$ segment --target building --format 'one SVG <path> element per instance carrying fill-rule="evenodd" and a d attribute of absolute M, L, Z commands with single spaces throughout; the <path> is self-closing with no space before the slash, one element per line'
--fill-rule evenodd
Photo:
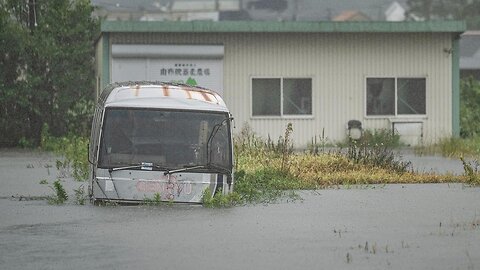
<path fill-rule="evenodd" d="M 105 20 L 120 20 L 127 21 L 131 20 L 144 21 L 185 21 L 202 20 L 217 21 L 222 19 L 222 17 L 231 17 L 236 20 L 241 13 L 241 0 L 185 0 L 181 1 L 167 0 L 162 1 L 148 0 L 141 1 L 119 0 L 112 1 L 100 0 L 93 0 L 92 4 L 96 7 L 95 16 L 103 18 Z M 242 19 L 250 19 L 247 17 L 239 17 Z"/>
<path fill-rule="evenodd" d="M 391 20 L 399 20 L 400 16 L 404 16 L 407 0 L 364 0 L 360 1 L 342 0 L 227 0 L 138 0 L 134 1 L 128 0 L 91 0 L 92 4 L 97 7 L 96 12 L 99 16 L 109 20 L 173 20 L 177 21 L 200 20 L 244 20 L 267 21 L 329 21 L 347 11 L 351 10 L 359 12 L 370 20 L 376 21 Z"/>
<path fill-rule="evenodd" d="M 337 16 L 332 19 L 332 21 L 371 21 L 371 20 L 368 16 L 363 13 L 359 11 L 344 11 Z"/>
<path fill-rule="evenodd" d="M 388 129 L 400 133 L 404 142 L 411 145 L 436 143 L 441 138 L 459 135 L 459 36 L 465 29 L 464 22 L 449 21 L 441 22 L 201 22 L 146 22 L 104 21 L 101 26 L 101 36 L 97 43 L 97 69 L 98 89 L 112 81 L 144 80 L 177 81 L 200 85 L 217 90 L 221 94 L 234 115 L 238 132 L 246 122 L 260 135 L 274 139 L 283 134 L 288 123 L 293 123 L 293 137 L 296 148 L 306 147 L 315 136 L 323 135 L 331 142 L 344 141 L 347 136 L 346 127 L 349 120 L 360 120 L 364 129 Z"/>
<path fill-rule="evenodd" d="M 392 2 L 390 6 L 386 9 L 384 13 L 386 22 L 387 21 L 404 21 L 406 18 L 406 8 L 405 8 L 400 4 L 398 2 L 394 1 L 395 2 Z"/>

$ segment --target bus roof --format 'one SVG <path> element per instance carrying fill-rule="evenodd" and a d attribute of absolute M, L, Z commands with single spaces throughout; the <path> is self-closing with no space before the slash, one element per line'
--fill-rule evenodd
<path fill-rule="evenodd" d="M 99 100 L 99 105 L 106 107 L 121 107 L 144 108 L 156 108 L 173 109 L 190 110 L 217 111 L 229 112 L 222 98 L 215 92 L 211 90 L 195 86 L 180 84 L 161 82 L 122 82 L 111 84 L 106 87 Z"/>

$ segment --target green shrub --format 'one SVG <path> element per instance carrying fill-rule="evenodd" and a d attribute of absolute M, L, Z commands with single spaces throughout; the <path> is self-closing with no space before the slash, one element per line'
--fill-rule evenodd
<path fill-rule="evenodd" d="M 20 146 L 22 148 L 33 148 L 35 143 L 34 142 L 32 139 L 28 139 L 24 137 L 21 137 L 18 142 L 18 146 Z"/>
<path fill-rule="evenodd" d="M 460 132 L 461 136 L 465 138 L 480 135 L 480 82 L 472 78 L 470 78 L 461 80 L 460 85 Z"/>

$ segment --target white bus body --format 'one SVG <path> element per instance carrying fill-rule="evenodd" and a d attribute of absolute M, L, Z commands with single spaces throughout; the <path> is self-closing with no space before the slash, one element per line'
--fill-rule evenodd
<path fill-rule="evenodd" d="M 89 159 L 91 163 L 91 173 L 89 185 L 89 196 L 94 203 L 105 201 L 122 202 L 164 201 L 198 203 L 208 191 L 212 195 L 218 192 L 229 193 L 233 188 L 233 146 L 231 126 L 232 117 L 222 98 L 213 91 L 194 86 L 159 82 L 126 82 L 111 84 L 105 88 L 96 106 L 92 124 L 89 152 Z"/>

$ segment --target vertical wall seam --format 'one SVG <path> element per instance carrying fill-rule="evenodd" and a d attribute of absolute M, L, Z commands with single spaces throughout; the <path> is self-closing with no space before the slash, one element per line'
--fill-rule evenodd
<path fill-rule="evenodd" d="M 459 61 L 459 41 L 460 37 L 459 35 L 455 35 L 452 40 L 452 136 L 457 137 L 460 135 L 460 94 Z"/>

